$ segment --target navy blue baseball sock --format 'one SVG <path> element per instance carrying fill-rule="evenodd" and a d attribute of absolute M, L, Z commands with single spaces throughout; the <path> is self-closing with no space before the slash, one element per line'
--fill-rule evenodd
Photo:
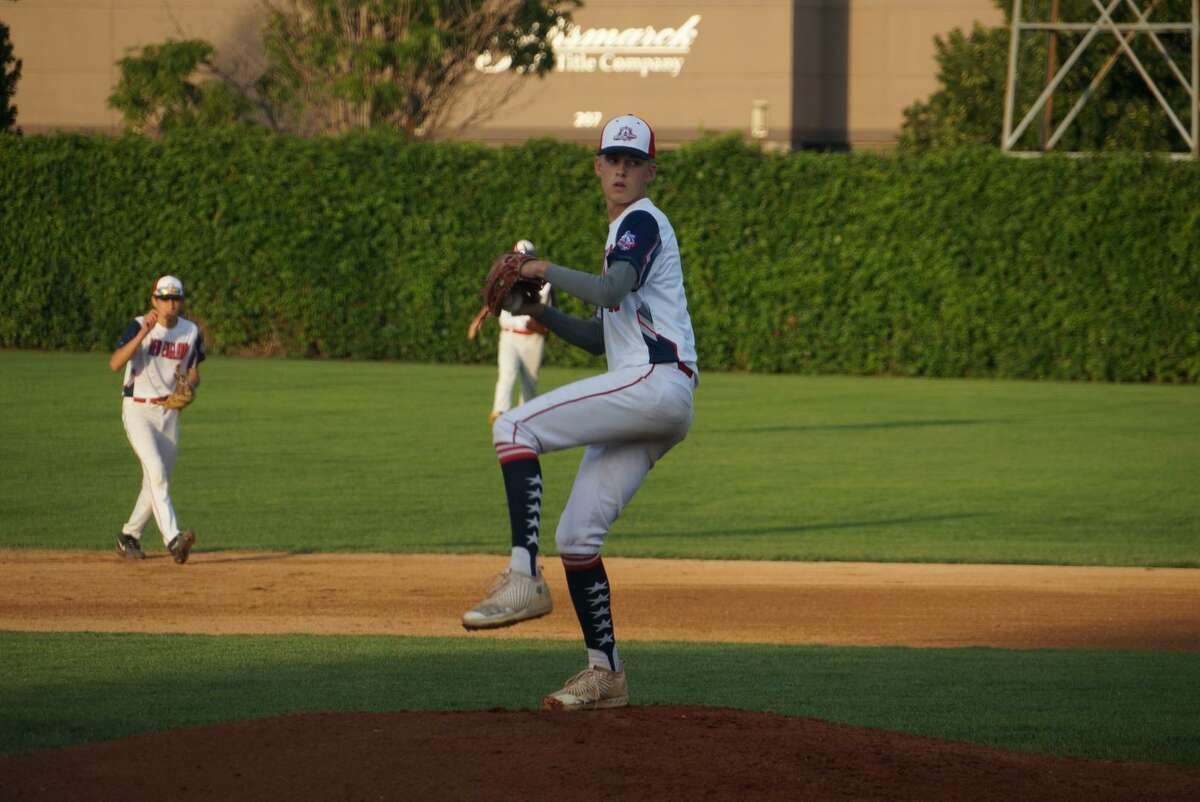
<path fill-rule="evenodd" d="M 621 669 L 614 638 L 608 579 L 600 555 L 561 555 L 572 600 L 583 634 L 590 665 L 614 671 Z"/>
<path fill-rule="evenodd" d="M 513 569 L 531 576 L 537 576 L 537 559 L 539 543 L 542 490 L 542 478 L 539 461 L 536 457 L 501 460 L 501 466 L 508 503 L 511 529 L 512 558 L 510 565 Z"/>

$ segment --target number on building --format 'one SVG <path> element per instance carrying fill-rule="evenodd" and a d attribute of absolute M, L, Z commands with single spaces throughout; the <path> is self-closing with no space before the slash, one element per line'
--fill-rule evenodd
<path fill-rule="evenodd" d="M 599 127 L 602 121 L 602 111 L 576 111 L 574 114 L 574 128 L 592 128 Z"/>

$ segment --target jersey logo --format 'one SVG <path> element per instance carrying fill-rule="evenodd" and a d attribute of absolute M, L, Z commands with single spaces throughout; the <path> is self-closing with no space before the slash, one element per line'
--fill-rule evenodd
<path fill-rule="evenodd" d="M 617 141 L 632 141 L 637 139 L 637 136 L 629 126 L 622 126 L 620 130 L 615 135 L 613 138 Z"/>
<path fill-rule="evenodd" d="M 626 231 L 616 243 L 616 247 L 622 251 L 626 251 L 630 250 L 636 246 L 636 237 L 632 231 Z"/>
<path fill-rule="evenodd" d="M 147 348 L 148 355 L 153 357 L 162 356 L 169 359 L 180 360 L 184 359 L 190 350 L 189 344 L 185 342 L 166 342 L 162 340 L 155 339 L 150 342 Z"/>

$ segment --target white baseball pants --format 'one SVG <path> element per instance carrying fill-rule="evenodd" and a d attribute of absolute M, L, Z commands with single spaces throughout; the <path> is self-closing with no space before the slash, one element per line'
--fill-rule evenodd
<path fill-rule="evenodd" d="M 141 490 L 129 519 L 122 528 L 123 533 L 140 539 L 143 530 L 152 514 L 166 545 L 179 534 L 179 527 L 169 493 L 169 485 L 178 449 L 179 412 L 149 403 L 138 403 L 126 396 L 123 400 L 122 419 L 126 434 L 132 448 L 142 465 L 143 475 Z"/>
<path fill-rule="evenodd" d="M 532 456 L 583 445 L 587 446 L 556 533 L 558 554 L 589 555 L 598 554 L 606 535 L 658 459 L 687 436 L 693 416 L 693 380 L 672 363 L 625 368 L 562 386 L 502 415 L 493 425 L 493 440 L 500 456 Z"/>
<path fill-rule="evenodd" d="M 513 388 L 519 376 L 519 404 L 523 403 L 536 397 L 538 376 L 543 355 L 545 336 L 536 333 L 520 334 L 502 329 L 498 341 L 498 375 L 492 412 L 502 413 L 511 409 Z"/>

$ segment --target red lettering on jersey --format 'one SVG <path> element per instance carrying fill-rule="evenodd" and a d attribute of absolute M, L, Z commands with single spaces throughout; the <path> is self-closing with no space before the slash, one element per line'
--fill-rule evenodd
<path fill-rule="evenodd" d="M 155 339 L 151 341 L 147 349 L 148 356 L 157 356 L 162 351 L 163 341 Z"/>
<path fill-rule="evenodd" d="M 165 344 L 164 357 L 175 360 L 182 360 L 186 355 L 189 349 L 189 344 L 182 342 L 169 342 Z"/>

